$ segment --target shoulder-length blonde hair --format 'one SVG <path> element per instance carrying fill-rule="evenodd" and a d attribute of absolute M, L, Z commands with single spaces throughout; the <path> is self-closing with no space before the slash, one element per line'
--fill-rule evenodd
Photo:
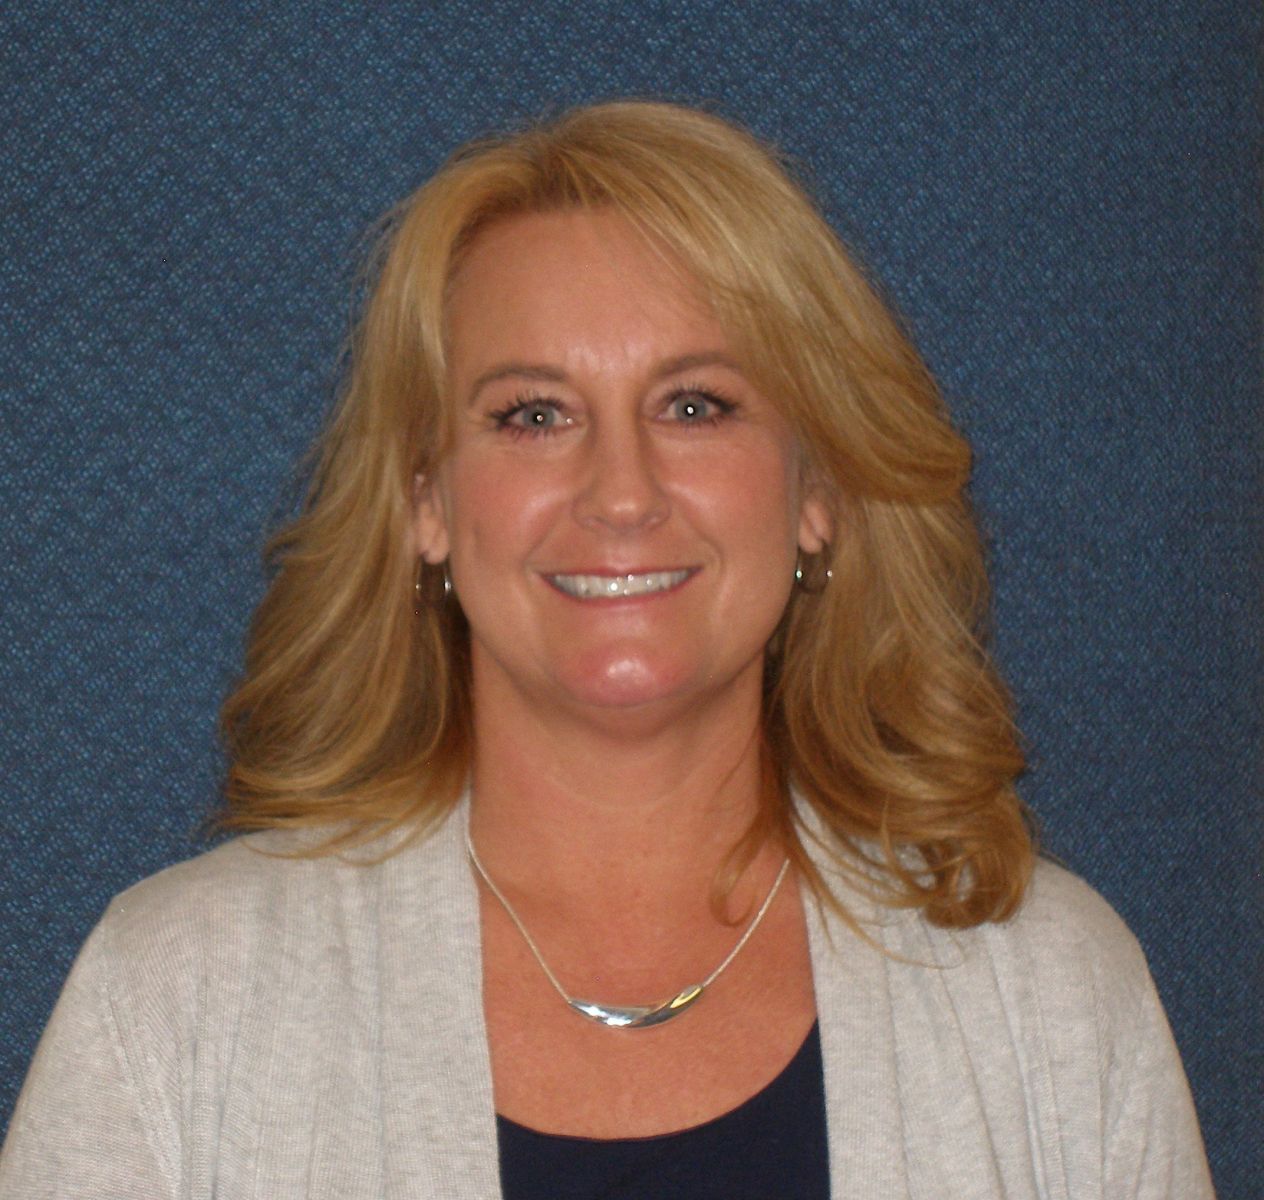
<path fill-rule="evenodd" d="M 754 380 L 780 403 L 834 509 L 840 534 L 811 573 L 832 580 L 821 590 L 796 590 L 770 651 L 765 704 L 767 820 L 785 834 L 800 868 L 824 891 L 796 833 L 790 786 L 798 790 L 843 854 L 894 905 L 921 906 L 935 923 L 963 927 L 1010 914 L 1021 898 L 1034 856 L 1025 816 L 1011 785 L 1022 764 L 1005 691 L 978 638 L 987 587 L 977 533 L 964 493 L 971 458 L 917 352 L 819 213 L 766 147 L 738 128 L 703 112 L 660 103 L 618 102 L 580 108 L 520 133 L 463 147 L 392 215 L 365 310 L 354 334 L 346 386 L 320 448 L 307 508 L 271 545 L 278 569 L 252 625 L 243 680 L 223 706 L 222 726 L 230 757 L 224 827 L 323 826 L 331 849 L 392 829 L 423 830 L 447 811 L 465 783 L 471 747 L 467 628 L 457 605 L 444 601 L 442 572 L 418 565 L 409 535 L 413 479 L 433 471 L 451 437 L 445 395 L 445 291 L 463 251 L 489 222 L 520 214 L 575 208 L 615 209 L 678 262 L 704 289 Z"/>

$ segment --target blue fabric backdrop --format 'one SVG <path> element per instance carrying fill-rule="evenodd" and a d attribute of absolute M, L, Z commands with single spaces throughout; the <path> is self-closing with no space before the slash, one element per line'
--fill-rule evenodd
<path fill-rule="evenodd" d="M 0 1121 L 6 1119 L 27 1061 L 76 948 L 113 892 L 200 847 L 195 830 L 216 799 L 215 707 L 239 665 L 243 628 L 261 589 L 260 540 L 293 497 L 294 466 L 325 414 L 347 320 L 361 230 L 426 176 L 456 141 L 524 116 L 599 97 L 637 93 L 706 103 L 755 127 L 808 165 L 825 206 L 905 314 L 977 450 L 976 495 L 993 545 L 998 653 L 1015 689 L 1034 764 L 1024 791 L 1042 821 L 1046 846 L 1109 896 L 1145 944 L 1191 1075 L 1222 1200 L 1260 1194 L 1259 759 L 1261 743 L 1259 20 L 1248 0 L 791 3 L 454 4 L 9 3 L 0 19 L 0 390 L 0 596 L 0 768 Z"/>

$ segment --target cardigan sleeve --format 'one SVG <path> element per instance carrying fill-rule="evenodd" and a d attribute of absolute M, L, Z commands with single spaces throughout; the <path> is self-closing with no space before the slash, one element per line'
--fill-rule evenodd
<path fill-rule="evenodd" d="M 1107 1200 L 1212 1200 L 1213 1189 L 1191 1094 L 1175 1043 L 1141 945 L 1108 903 L 1082 880 L 1043 862 L 1033 880 L 1028 903 L 1013 927 L 1025 950 L 1017 963 L 1032 979 L 1011 981 L 1017 993 L 1032 995 L 1045 1050 L 1032 1059 L 1049 1061 L 1054 1081 L 1054 1114 L 1046 1129 L 1059 1129 L 1068 1200 L 1089 1194 Z"/>
<path fill-rule="evenodd" d="M 110 979 L 106 931 L 99 926 L 79 955 L 40 1042 L 15 1109 L 0 1159 L 0 1200 L 116 1200 L 163 1200 L 176 1195 L 175 1168 L 161 1160 L 159 1147 L 174 1145 L 174 1130 L 162 1132 L 159 1118 L 120 1034 L 117 1007 L 120 1001 Z"/>
<path fill-rule="evenodd" d="M 1132 1014 L 1117 1032 L 1118 1045 L 1106 1072 L 1104 1092 L 1103 1195 L 1117 1200 L 1213 1200 L 1213 1188 L 1192 1098 L 1176 1045 L 1156 991 L 1147 971 Z"/>

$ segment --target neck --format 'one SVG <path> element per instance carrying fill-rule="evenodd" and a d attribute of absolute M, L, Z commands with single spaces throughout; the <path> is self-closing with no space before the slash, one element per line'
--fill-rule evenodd
<path fill-rule="evenodd" d="M 489 871 L 507 888 L 587 895 L 598 877 L 606 894 L 634 904 L 649 896 L 672 900 L 686 893 L 707 895 L 719 866 L 756 817 L 761 798 L 761 716 L 757 673 L 746 688 L 729 688 L 720 697 L 650 721 L 641 713 L 631 720 L 592 720 L 546 709 L 510 692 L 479 693 L 476 676 L 472 836 Z"/>

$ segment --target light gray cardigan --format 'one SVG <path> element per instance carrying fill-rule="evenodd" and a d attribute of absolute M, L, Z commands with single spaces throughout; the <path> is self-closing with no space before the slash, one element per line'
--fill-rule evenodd
<path fill-rule="evenodd" d="M 464 804 L 429 838 L 374 866 L 266 857 L 254 850 L 282 845 L 274 835 L 239 840 L 156 875 L 116 898 L 81 953 L 32 1065 L 0 1162 L 2 1200 L 177 1197 L 189 1200 L 493 1198 L 499 1195 L 493 1095 L 483 1018 L 477 893 L 463 851 Z M 809 901 L 807 911 L 824 1062 L 832 1188 L 834 1197 L 1043 1200 L 1201 1200 L 1212 1192 L 1187 1085 L 1139 946 L 1107 905 L 1081 881 L 1043 863 L 1020 915 L 1006 923 L 955 934 L 932 928 L 915 914 L 891 914 L 843 891 L 849 905 L 892 954 L 879 953 Z"/>

